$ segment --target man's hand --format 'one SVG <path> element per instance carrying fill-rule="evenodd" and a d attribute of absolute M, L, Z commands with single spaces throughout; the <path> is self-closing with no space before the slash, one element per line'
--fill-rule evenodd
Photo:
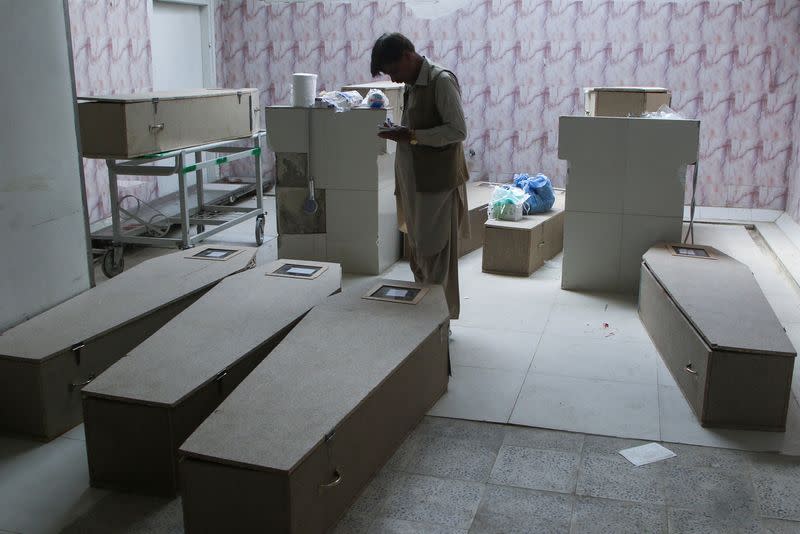
<path fill-rule="evenodd" d="M 412 137 L 409 128 L 392 123 L 387 120 L 387 121 L 377 135 L 381 138 L 391 140 L 400 143 L 406 143 L 410 142 Z"/>
<path fill-rule="evenodd" d="M 391 140 L 400 143 L 409 143 L 411 139 L 411 133 L 409 129 L 405 127 L 402 127 L 395 130 L 383 132 L 379 132 L 378 135 L 380 138 Z"/>

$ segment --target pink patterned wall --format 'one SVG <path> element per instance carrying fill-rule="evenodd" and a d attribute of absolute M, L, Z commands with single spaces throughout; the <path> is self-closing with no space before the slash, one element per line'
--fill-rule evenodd
<path fill-rule="evenodd" d="M 800 110 L 795 114 L 794 127 L 795 140 L 794 147 L 794 154 L 793 163 L 789 170 L 788 187 L 788 195 L 786 211 L 796 222 L 800 223 Z M 800 79 L 796 79 L 794 93 L 800 96 Z"/>
<path fill-rule="evenodd" d="M 519 171 L 542 171 L 563 185 L 566 164 L 557 159 L 558 116 L 583 112 L 580 87 L 594 85 L 632 85 L 667 86 L 673 91 L 673 107 L 689 118 L 701 118 L 701 177 L 697 203 L 708 206 L 785 209 L 789 185 L 800 180 L 795 161 L 800 138 L 798 99 L 800 60 L 800 1 L 789 0 L 470 0 L 459 11 L 436 19 L 419 19 L 405 3 L 392 0 L 313 1 L 271 4 L 255 0 L 220 0 L 216 12 L 218 81 L 221 86 L 256 86 L 262 90 L 262 104 L 289 104 L 291 72 L 318 72 L 320 88 L 333 89 L 345 83 L 369 81 L 369 56 L 374 39 L 384 31 L 400 31 L 408 35 L 425 55 L 454 70 L 460 78 L 470 134 L 467 145 L 477 153 L 469 164 L 478 175 L 501 179 Z M 793 203 L 794 214 L 800 212 L 800 182 Z"/>
<path fill-rule="evenodd" d="M 126 93 L 152 89 L 152 67 L 150 41 L 150 17 L 148 0 L 69 0 L 69 8 L 76 87 L 78 95 Z M 91 223 L 110 216 L 110 202 L 106 166 L 104 160 L 84 159 L 87 199 Z M 119 182 L 120 195 L 133 194 L 144 200 L 157 196 L 157 184 L 154 179 L 145 177 L 126 179 L 122 177 Z"/>

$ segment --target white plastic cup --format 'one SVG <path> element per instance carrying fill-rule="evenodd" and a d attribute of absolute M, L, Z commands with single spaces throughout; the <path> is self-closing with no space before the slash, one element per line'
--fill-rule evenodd
<path fill-rule="evenodd" d="M 308 73 L 293 73 L 292 105 L 295 107 L 313 107 L 316 95 L 317 75 Z"/>

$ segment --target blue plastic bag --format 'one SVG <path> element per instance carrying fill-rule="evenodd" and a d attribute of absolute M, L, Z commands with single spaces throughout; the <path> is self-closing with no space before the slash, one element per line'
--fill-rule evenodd
<path fill-rule="evenodd" d="M 532 177 L 525 173 L 514 175 L 514 185 L 522 189 L 531 196 L 526 201 L 524 207 L 524 214 L 530 214 L 541 213 L 549 211 L 552 207 L 555 201 L 555 194 L 550 179 L 546 176 L 540 173 Z"/>

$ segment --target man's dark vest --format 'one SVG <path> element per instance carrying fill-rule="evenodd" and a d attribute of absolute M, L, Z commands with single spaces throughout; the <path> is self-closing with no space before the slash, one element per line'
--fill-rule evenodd
<path fill-rule="evenodd" d="M 411 151 L 417 192 L 428 193 L 450 191 L 468 181 L 469 176 L 462 141 L 441 147 L 411 145 Z M 413 109 L 407 107 L 408 90 L 403 94 L 406 105 L 404 113 L 408 115 L 408 127 L 414 130 L 423 130 L 443 125 L 443 120 L 436 107 L 436 85 L 442 74 L 446 72 L 453 76 L 458 88 L 458 80 L 452 72 L 431 63 L 430 78 L 427 86 L 414 85 L 415 96 Z"/>

